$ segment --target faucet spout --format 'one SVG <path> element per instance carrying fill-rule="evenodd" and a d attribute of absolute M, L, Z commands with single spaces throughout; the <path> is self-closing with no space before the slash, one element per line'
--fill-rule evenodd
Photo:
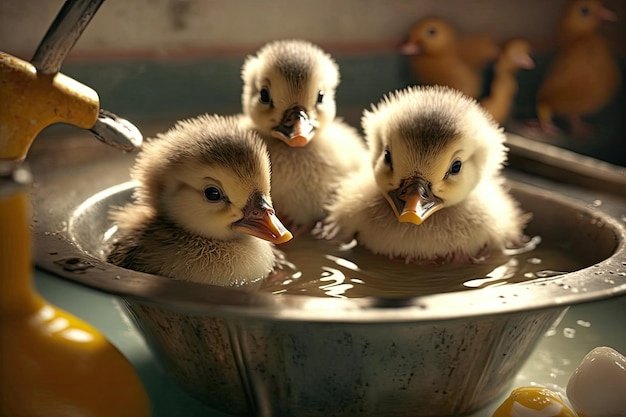
<path fill-rule="evenodd" d="M 100 109 L 98 117 L 95 124 L 90 130 L 99 140 L 109 145 L 124 151 L 132 151 L 140 147 L 143 141 L 143 137 L 139 129 L 130 122 L 106 110 Z"/>

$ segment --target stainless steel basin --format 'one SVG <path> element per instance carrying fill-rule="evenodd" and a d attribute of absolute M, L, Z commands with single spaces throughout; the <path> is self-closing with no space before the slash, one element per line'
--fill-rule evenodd
<path fill-rule="evenodd" d="M 120 296 L 148 342 L 170 373 L 189 393 L 213 407 L 235 415 L 282 416 L 454 416 L 477 410 L 504 392 L 540 338 L 569 305 L 626 293 L 626 202 L 615 195 L 602 194 L 508 170 L 516 197 L 535 215 L 527 233 L 541 235 L 545 243 L 565 249 L 588 267 L 564 275 L 502 286 L 400 299 L 367 298 L 337 299 L 290 295 L 281 296 L 244 290 L 180 282 L 116 267 L 103 261 L 111 224 L 106 215 L 109 206 L 129 200 L 132 184 L 127 182 L 132 155 L 95 157 L 92 163 L 38 176 L 33 191 L 37 265 L 74 282 Z"/>

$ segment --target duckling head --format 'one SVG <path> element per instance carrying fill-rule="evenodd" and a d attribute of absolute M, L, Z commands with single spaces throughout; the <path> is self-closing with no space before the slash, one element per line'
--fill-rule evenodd
<path fill-rule="evenodd" d="M 335 118 L 336 110 L 334 96 L 339 80 L 338 67 L 331 57 L 318 47 L 308 42 L 300 40 L 282 40 L 270 43 L 260 49 L 256 55 L 247 58 L 242 69 L 242 77 L 244 84 L 242 100 L 244 114 L 250 117 L 256 128 L 263 136 L 276 138 L 293 147 L 306 146 L 313 137 L 316 130 L 321 129 Z"/>
<path fill-rule="evenodd" d="M 596 31 L 603 21 L 617 21 L 616 14 L 603 6 L 600 0 L 570 0 L 566 6 L 560 25 L 559 34 L 562 40 L 566 41 L 590 34 Z"/>
<path fill-rule="evenodd" d="M 462 202 L 472 191 L 481 180 L 498 175 L 505 158 L 504 135 L 488 113 L 472 99 L 448 87 L 412 87 L 391 93 L 369 111 L 365 111 L 362 120 L 363 129 L 370 148 L 372 164 L 377 185 L 391 206 L 399 221 L 420 224 L 436 211 Z"/>
<path fill-rule="evenodd" d="M 165 133 L 146 143 L 131 174 L 140 184 L 136 196 L 139 202 L 151 208 L 161 217 L 194 234 L 220 240 L 230 240 L 242 238 L 241 232 L 275 243 L 282 243 L 291 239 L 291 234 L 278 219 L 271 205 L 270 186 L 270 161 L 265 145 L 256 133 L 239 127 L 235 118 L 205 115 L 197 118 L 181 121 Z"/>
<path fill-rule="evenodd" d="M 435 55 L 454 50 L 456 39 L 455 31 L 449 23 L 441 18 L 433 17 L 423 18 L 413 26 L 410 33 L 408 41 L 401 46 L 401 52 L 406 55 L 413 55 L 424 54 Z"/>
<path fill-rule="evenodd" d="M 498 62 L 503 68 L 505 70 L 510 71 L 514 71 L 518 69 L 532 69 L 536 65 L 531 57 L 531 46 L 529 41 L 519 38 L 512 39 L 505 43 L 502 49 L 501 55 Z"/>

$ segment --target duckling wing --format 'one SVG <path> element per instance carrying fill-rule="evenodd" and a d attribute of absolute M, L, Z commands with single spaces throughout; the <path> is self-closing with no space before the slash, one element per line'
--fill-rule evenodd
<path fill-rule="evenodd" d="M 605 42 L 601 39 L 594 36 L 584 41 L 578 42 L 563 48 L 554 59 L 550 65 L 548 72 L 537 94 L 537 102 L 552 106 L 559 113 L 579 115 L 595 111 L 607 101 L 615 91 L 620 82 L 619 70 L 616 65 Z"/>
<path fill-rule="evenodd" d="M 114 243 L 107 257 L 107 261 L 113 264 L 124 268 L 146 273 L 168 276 L 165 265 L 168 261 L 168 251 L 152 240 L 152 228 L 140 229 L 131 230 L 125 231 L 121 237 Z"/>
<path fill-rule="evenodd" d="M 436 56 L 417 56 L 412 59 L 412 66 L 419 83 L 425 85 L 438 85 L 447 86 L 457 90 L 471 97 L 476 98 L 480 96 L 482 87 L 482 78 L 480 73 L 476 71 L 456 55 L 454 54 L 442 57 Z"/>
<path fill-rule="evenodd" d="M 358 171 L 354 172 L 341 180 L 338 185 L 334 199 L 325 205 L 328 215 L 317 226 L 314 231 L 315 237 L 342 242 L 348 242 L 353 239 L 358 232 L 370 224 L 370 209 L 374 201 L 382 199 L 371 170 L 370 166 L 364 166 Z"/>
<path fill-rule="evenodd" d="M 460 58 L 475 70 L 482 70 L 486 68 L 488 64 L 496 59 L 499 53 L 499 48 L 496 42 L 490 37 L 486 35 L 474 35 L 461 38 L 457 43 L 457 52 Z"/>
<path fill-rule="evenodd" d="M 255 282 L 265 277 L 272 269 L 275 259 L 272 247 L 268 242 L 251 236 L 245 236 L 242 240 L 232 241 L 213 241 L 187 232 L 175 226 L 158 221 L 154 221 L 136 229 L 123 231 L 122 235 L 114 245 L 107 257 L 108 262 L 121 267 L 141 272 L 163 276 L 178 280 L 225 286 L 237 286 Z"/>
<path fill-rule="evenodd" d="M 340 118 L 336 118 L 325 130 L 325 135 L 332 141 L 333 151 L 339 156 L 338 160 L 341 166 L 341 170 L 344 175 L 361 169 L 365 165 L 369 165 L 369 154 L 364 140 L 359 134 L 355 128 L 342 121 Z"/>

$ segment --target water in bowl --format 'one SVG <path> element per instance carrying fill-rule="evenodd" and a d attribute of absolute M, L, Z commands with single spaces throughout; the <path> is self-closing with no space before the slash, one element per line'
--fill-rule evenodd
<path fill-rule="evenodd" d="M 261 290 L 277 294 L 293 294 L 328 297 L 350 298 L 371 296 L 386 297 L 409 297 L 456 291 L 468 290 L 528 281 L 532 279 L 555 276 L 583 268 L 583 264 L 563 250 L 542 244 L 540 238 L 535 237 L 523 248 L 502 254 L 493 254 L 482 262 L 474 264 L 416 265 L 374 254 L 361 247 L 354 241 L 346 245 L 339 245 L 305 236 L 301 236 L 280 247 L 284 257 L 280 262 L 281 269 L 277 269 L 261 286 Z"/>

